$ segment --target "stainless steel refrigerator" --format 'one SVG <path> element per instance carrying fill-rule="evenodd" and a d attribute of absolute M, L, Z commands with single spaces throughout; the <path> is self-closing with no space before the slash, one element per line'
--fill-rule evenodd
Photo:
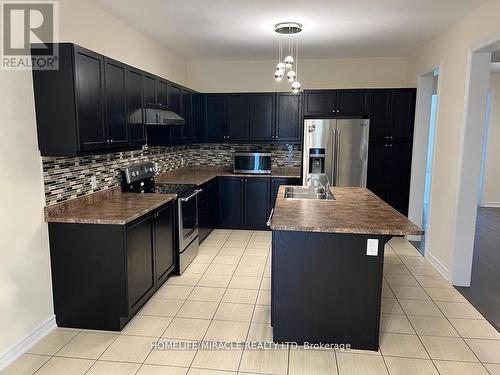
<path fill-rule="evenodd" d="M 308 176 L 313 175 L 326 174 L 329 178 L 331 184 L 337 186 L 366 187 L 367 177 L 369 134 L 369 120 L 365 119 L 306 119 L 304 125 L 303 176 L 305 186 Z"/>

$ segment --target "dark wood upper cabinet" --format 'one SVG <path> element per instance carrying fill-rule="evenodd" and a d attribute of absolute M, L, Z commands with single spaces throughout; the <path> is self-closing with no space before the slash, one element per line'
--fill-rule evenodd
<path fill-rule="evenodd" d="M 81 151 L 104 149 L 108 142 L 105 120 L 104 105 L 104 61 L 103 56 L 88 50 L 75 46 L 74 50 L 75 68 L 75 84 L 77 115 L 79 141 Z"/>
<path fill-rule="evenodd" d="M 156 79 L 155 77 L 148 74 L 145 74 L 143 80 L 143 85 L 144 105 L 146 106 L 150 105 L 154 105 L 157 103 L 156 92 Z"/>
<path fill-rule="evenodd" d="M 388 140 L 389 133 L 388 127 L 390 116 L 390 111 L 391 91 L 384 89 L 379 89 L 375 90 L 372 90 L 371 97 L 370 126 L 370 141 L 383 141 Z"/>
<path fill-rule="evenodd" d="M 127 119 L 129 135 L 129 139 L 131 147 L 144 145 L 146 141 L 144 122 L 143 97 L 142 92 L 142 72 L 133 68 L 127 67 L 126 76 Z"/>
<path fill-rule="evenodd" d="M 205 141 L 226 141 L 226 98 L 224 94 L 207 94 L 205 100 L 205 127 L 204 131 L 205 135 Z"/>
<path fill-rule="evenodd" d="M 182 98 L 181 93 L 181 87 L 171 84 L 168 87 L 168 109 L 180 115 L 181 115 L 181 102 Z"/>
<path fill-rule="evenodd" d="M 105 102 L 107 126 L 107 138 L 111 148 L 126 148 L 129 144 L 129 130 L 127 122 L 127 98 L 126 85 L 127 67 L 123 64 L 105 57 L 104 61 L 105 91 Z"/>
<path fill-rule="evenodd" d="M 257 94 L 251 94 L 249 100 L 249 135 L 251 141 L 264 141 L 273 140 L 274 132 L 275 110 L 275 101 L 276 95 L 273 93 L 261 93 Z"/>
<path fill-rule="evenodd" d="M 249 95 L 245 94 L 230 94 L 226 96 L 227 120 L 227 124 L 226 139 L 229 141 L 245 141 L 249 140 Z"/>
<path fill-rule="evenodd" d="M 416 89 L 397 89 L 392 90 L 390 119 L 389 126 L 389 139 L 392 140 L 405 140 L 404 141 L 413 139 L 414 119 L 415 115 L 416 93 Z"/>
<path fill-rule="evenodd" d="M 370 90 L 366 89 L 341 89 L 339 90 L 309 90 L 305 91 L 305 111 L 304 115 L 309 117 L 320 116 L 330 117 L 359 116 L 363 116 L 368 115 Z"/>
<path fill-rule="evenodd" d="M 166 81 L 162 80 L 157 80 L 156 83 L 156 101 L 157 105 L 162 105 L 160 106 L 167 107 L 168 105 L 168 84 Z"/>
<path fill-rule="evenodd" d="M 344 90 L 337 90 L 336 99 L 336 112 L 338 116 L 361 115 L 363 116 L 368 114 L 369 98 L 370 91 L 363 89 L 346 89 Z"/>
<path fill-rule="evenodd" d="M 301 113 L 302 101 L 302 94 L 286 93 L 276 93 L 276 116 L 274 138 L 276 141 L 285 142 L 300 142 L 302 137 L 302 131 L 303 125 Z"/>
<path fill-rule="evenodd" d="M 322 115 L 335 115 L 336 111 L 337 91 L 335 90 L 315 90 L 313 91 L 307 91 L 304 93 L 305 97 L 305 115 L 309 116 Z"/>
<path fill-rule="evenodd" d="M 185 121 L 185 125 L 181 126 L 182 132 L 182 139 L 185 141 L 190 141 L 194 139 L 195 135 L 193 120 L 193 95 L 191 91 L 184 89 L 181 90 L 182 104 L 182 108 L 181 115 Z"/>

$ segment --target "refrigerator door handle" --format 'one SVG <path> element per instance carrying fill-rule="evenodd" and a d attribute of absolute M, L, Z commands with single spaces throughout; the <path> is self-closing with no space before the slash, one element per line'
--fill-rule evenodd
<path fill-rule="evenodd" d="M 336 171 L 335 180 L 335 186 L 338 186 L 339 181 L 340 167 L 340 143 L 341 131 L 337 128 L 336 133 L 337 131 L 336 140 L 336 148 L 335 146 L 336 154 L 335 158 L 336 164 L 336 168 L 335 166 Z"/>
<path fill-rule="evenodd" d="M 336 187 L 336 167 L 337 163 L 336 161 L 337 155 L 336 151 L 337 145 L 337 128 L 333 129 L 333 138 L 332 157 L 332 175 L 331 173 L 332 179 L 332 185 Z"/>

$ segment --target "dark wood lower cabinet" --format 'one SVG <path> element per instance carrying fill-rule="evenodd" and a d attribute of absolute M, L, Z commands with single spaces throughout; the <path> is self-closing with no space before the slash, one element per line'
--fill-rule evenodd
<path fill-rule="evenodd" d="M 82 328 L 120 331 L 162 284 L 174 269 L 174 202 L 170 202 L 155 211 L 135 220 L 127 225 L 83 224 L 71 223 L 49 223 L 49 229 L 54 308 L 58 327 Z"/>
<path fill-rule="evenodd" d="M 241 229 L 244 224 L 244 178 L 238 177 L 219 177 L 218 196 L 218 227 L 226 229 Z"/>
<path fill-rule="evenodd" d="M 270 208 L 270 178 L 245 178 L 244 206 L 245 210 L 244 221 L 246 227 L 263 230 L 267 229 L 266 223 L 269 216 Z"/>

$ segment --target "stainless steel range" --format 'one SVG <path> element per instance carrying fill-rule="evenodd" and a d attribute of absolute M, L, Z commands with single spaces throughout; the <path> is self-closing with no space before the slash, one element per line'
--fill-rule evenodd
<path fill-rule="evenodd" d="M 177 202 L 178 254 L 178 267 L 179 273 L 183 273 L 197 255 L 199 243 L 198 236 L 198 195 L 203 191 L 195 185 L 187 184 L 169 184 L 155 183 L 154 176 L 156 172 L 153 163 L 144 163 L 144 164 L 132 166 L 122 170 L 122 187 L 124 192 L 171 194 L 177 194 L 178 198 Z"/>

